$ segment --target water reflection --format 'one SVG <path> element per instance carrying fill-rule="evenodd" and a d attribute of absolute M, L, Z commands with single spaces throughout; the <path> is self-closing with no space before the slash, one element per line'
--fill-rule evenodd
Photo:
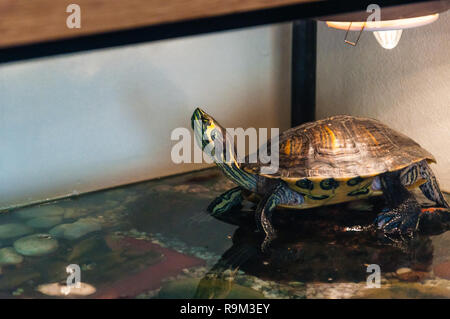
<path fill-rule="evenodd" d="M 233 244 L 202 279 L 197 288 L 195 298 L 225 298 L 232 289 L 234 280 L 239 271 L 248 275 L 255 276 L 264 280 L 287 284 L 299 282 L 304 284 L 313 283 L 365 283 L 372 271 L 368 272 L 368 266 L 374 264 L 379 266 L 384 280 L 394 274 L 409 282 L 418 282 L 426 278 L 433 265 L 433 244 L 430 236 L 445 233 L 445 226 L 440 218 L 425 221 L 419 233 L 413 237 L 399 238 L 388 237 L 378 232 L 371 226 L 376 215 L 382 205 L 378 199 L 356 203 L 332 206 L 305 211 L 301 214 L 286 210 L 277 211 L 274 221 L 279 235 L 266 252 L 262 253 L 259 249 L 263 236 L 255 230 L 250 211 L 237 211 L 221 221 L 241 225 L 233 234 L 232 240 Z"/>

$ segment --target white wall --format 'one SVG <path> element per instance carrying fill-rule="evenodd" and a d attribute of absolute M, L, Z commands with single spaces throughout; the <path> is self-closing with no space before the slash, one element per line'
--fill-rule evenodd
<path fill-rule="evenodd" d="M 450 20 L 450 11 L 441 15 L 438 21 L 430 25 L 404 31 L 398 46 L 392 50 L 385 50 L 376 41 L 371 32 L 364 32 L 357 46 L 351 47 L 344 44 L 345 31 L 330 29 L 322 22 L 318 26 L 317 83 L 317 117 L 321 118 L 337 114 L 347 114 L 377 118 L 394 128 L 408 135 L 436 156 L 438 164 L 433 166 L 442 186 L 446 191 L 450 191 Z"/>
<path fill-rule="evenodd" d="M 202 106 L 227 127 L 279 127 L 286 130 L 290 122 L 290 25 L 286 24 L 185 38 L 10 64 L 0 66 L 0 208 L 17 205 L 134 182 L 200 168 L 200 164 L 176 165 L 170 159 L 171 142 L 170 133 L 176 127 L 190 127 L 190 116 L 196 106 Z"/>

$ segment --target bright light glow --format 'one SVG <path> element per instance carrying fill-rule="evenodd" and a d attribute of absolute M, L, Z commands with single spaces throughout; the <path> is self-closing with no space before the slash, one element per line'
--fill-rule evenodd
<path fill-rule="evenodd" d="M 329 27 L 344 30 L 348 30 L 350 25 L 350 31 L 360 31 L 364 25 L 364 31 L 381 31 L 398 30 L 417 27 L 429 24 L 437 20 L 440 14 L 436 13 L 436 14 L 418 17 L 402 19 L 391 20 L 381 21 L 359 22 L 347 22 L 327 21 L 326 23 Z"/>
<path fill-rule="evenodd" d="M 373 33 L 376 39 L 381 46 L 386 49 L 392 49 L 396 47 L 401 37 L 402 33 L 403 30 L 391 30 L 389 31 L 374 31 Z"/>

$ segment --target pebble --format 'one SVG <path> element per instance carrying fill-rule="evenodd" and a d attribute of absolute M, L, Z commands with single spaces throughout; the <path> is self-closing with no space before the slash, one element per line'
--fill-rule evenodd
<path fill-rule="evenodd" d="M 79 218 L 84 215 L 87 214 L 87 210 L 86 209 L 74 208 L 68 208 L 65 210 L 64 217 L 65 219 L 69 219 L 74 218 L 72 219 Z"/>
<path fill-rule="evenodd" d="M 62 224 L 55 227 L 49 231 L 50 235 L 60 238 L 64 238 L 70 240 L 75 240 L 80 238 L 92 232 L 96 231 L 101 230 L 101 225 L 96 221 L 88 218 L 84 218 L 70 224 Z"/>
<path fill-rule="evenodd" d="M 412 272 L 412 269 L 404 267 L 402 268 L 400 268 L 396 270 L 396 274 L 399 276 L 404 275 L 408 273 Z"/>
<path fill-rule="evenodd" d="M 40 206 L 34 206 L 22 209 L 16 212 L 16 214 L 20 217 L 24 219 L 36 218 L 39 217 L 60 216 L 64 214 L 64 210 L 62 207 L 49 205 L 44 205 Z"/>
<path fill-rule="evenodd" d="M 18 237 L 26 235 L 32 232 L 33 230 L 29 227 L 25 225 L 17 223 L 10 223 L 6 224 L 0 225 L 0 239 L 6 239 Z"/>
<path fill-rule="evenodd" d="M 4 248 L 0 249 L 0 266 L 11 265 L 15 265 L 19 264 L 23 262 L 23 257 L 17 253 L 16 252 L 12 247 L 6 247 L 8 248 Z"/>
<path fill-rule="evenodd" d="M 71 224 L 61 224 L 51 229 L 49 232 L 52 236 L 59 238 L 63 238 L 64 236 L 64 232 L 69 228 Z"/>
<path fill-rule="evenodd" d="M 37 291 L 48 296 L 87 296 L 92 294 L 96 292 L 96 288 L 89 284 L 81 282 L 79 287 L 73 286 L 75 287 L 69 287 L 65 284 L 55 283 L 50 283 L 41 285 L 37 287 Z"/>
<path fill-rule="evenodd" d="M 61 223 L 63 219 L 61 216 L 45 216 L 43 217 L 39 217 L 28 220 L 26 224 L 31 227 L 36 228 L 48 228 L 52 227 Z"/>
<path fill-rule="evenodd" d="M 17 288 L 16 290 L 12 292 L 12 295 L 15 296 L 20 296 L 24 293 L 24 289 L 22 288 Z"/>
<path fill-rule="evenodd" d="M 422 281 L 422 280 L 428 276 L 428 272 L 418 271 L 413 271 L 412 269 L 408 268 L 398 268 L 396 272 L 397 278 L 403 281 L 414 282 Z"/>
<path fill-rule="evenodd" d="M 55 251 L 58 247 L 58 241 L 52 238 L 52 236 L 48 234 L 34 234 L 19 239 L 15 241 L 13 245 L 15 250 L 22 255 L 27 256 L 41 256 L 49 254 Z"/>

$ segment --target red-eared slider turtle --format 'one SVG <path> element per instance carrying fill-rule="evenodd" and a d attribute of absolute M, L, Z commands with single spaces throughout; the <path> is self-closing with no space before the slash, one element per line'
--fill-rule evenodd
<path fill-rule="evenodd" d="M 409 190 L 418 187 L 428 199 L 436 203 L 437 207 L 448 208 L 449 205 L 444 198 L 435 177 L 428 164 L 436 161 L 434 157 L 413 140 L 376 120 L 345 115 L 335 116 L 294 127 L 280 134 L 279 139 L 279 170 L 268 175 L 261 168 L 268 165 L 260 162 L 249 163 L 248 158 L 240 162 L 236 157 L 231 139 L 221 125 L 198 107 L 192 115 L 192 124 L 197 141 L 204 151 L 212 145 L 214 150 L 209 153 L 228 178 L 235 182 L 238 186 L 222 194 L 211 203 L 208 209 L 212 215 L 217 216 L 224 214 L 239 206 L 248 192 L 254 193 L 261 199 L 255 212 L 257 223 L 266 235 L 263 248 L 276 236 L 271 220 L 272 213 L 277 206 L 299 209 L 332 204 L 380 195 L 384 197 L 388 206 L 387 210 L 380 213 L 374 223 L 378 228 L 389 234 L 410 234 L 417 230 L 419 218 L 423 210 Z"/>

